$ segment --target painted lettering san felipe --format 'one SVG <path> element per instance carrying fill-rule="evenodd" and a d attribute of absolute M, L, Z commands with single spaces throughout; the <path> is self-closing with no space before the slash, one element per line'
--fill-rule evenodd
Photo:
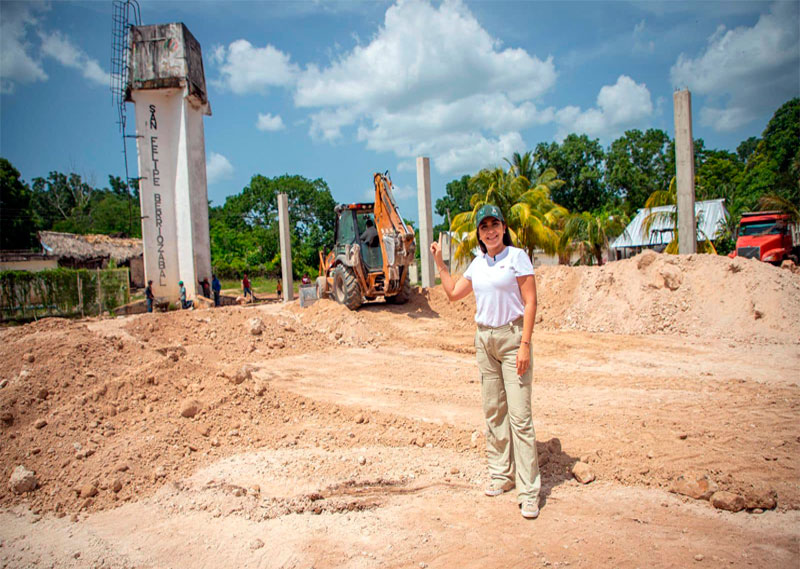
<path fill-rule="evenodd" d="M 166 261 L 164 251 L 164 238 L 162 231 L 163 217 L 161 203 L 162 201 L 161 194 L 154 192 L 155 222 L 158 233 L 156 238 L 158 254 L 159 286 L 166 286 L 167 282 L 166 271 Z M 151 180 L 154 187 L 160 187 L 160 174 L 158 168 L 158 136 L 151 134 L 150 139 L 150 144 L 152 168 L 152 173 Z M 156 105 L 152 104 L 149 107 L 150 115 L 149 126 L 152 131 L 157 131 Z"/>

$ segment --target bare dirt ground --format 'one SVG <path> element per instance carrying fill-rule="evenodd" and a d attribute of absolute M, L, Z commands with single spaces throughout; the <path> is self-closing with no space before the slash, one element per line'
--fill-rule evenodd
<path fill-rule="evenodd" d="M 753 261 L 702 256 L 666 257 L 650 253 L 600 268 L 543 267 L 537 275 L 540 305 L 534 339 L 534 418 L 543 477 L 542 515 L 532 522 L 520 517 L 514 492 L 492 499 L 481 495 L 486 473 L 479 384 L 472 347 L 474 300 L 449 305 L 440 289 L 418 292 L 405 307 L 373 302 L 354 313 L 326 299 L 304 309 L 293 303 L 73 321 L 49 319 L 0 331 L 0 567 L 214 568 L 637 567 L 800 567 L 800 274 Z M 676 492 L 681 482 L 705 476 L 716 489 L 734 494 L 745 509 L 734 513 Z M 12 489 L 11 475 L 20 464 L 34 473 L 39 487 L 19 494 Z M 570 472 L 577 461 L 586 463 L 597 479 L 581 485 Z"/>

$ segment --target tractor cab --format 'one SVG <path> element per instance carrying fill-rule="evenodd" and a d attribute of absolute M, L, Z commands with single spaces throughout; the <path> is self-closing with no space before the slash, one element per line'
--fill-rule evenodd
<path fill-rule="evenodd" d="M 383 259 L 378 232 L 374 217 L 373 204 L 351 204 L 344 206 L 340 206 L 336 208 L 337 217 L 335 229 L 335 251 L 340 254 L 344 254 L 354 244 L 358 244 L 361 257 L 364 264 L 370 273 L 383 271 Z"/>

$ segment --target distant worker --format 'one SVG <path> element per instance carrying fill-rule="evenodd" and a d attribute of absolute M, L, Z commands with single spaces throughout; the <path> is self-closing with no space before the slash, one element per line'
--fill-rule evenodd
<path fill-rule="evenodd" d="M 187 292 L 182 279 L 179 283 L 179 288 L 181 307 L 183 309 L 193 309 L 193 300 L 187 300 Z"/>
<path fill-rule="evenodd" d="M 207 278 L 204 278 L 200 283 L 203 292 L 203 296 L 210 299 L 211 297 L 211 293 L 210 286 L 209 282 Z"/>
<path fill-rule="evenodd" d="M 500 209 L 494 205 L 487 204 L 479 209 L 476 216 L 477 240 L 482 253 L 473 260 L 461 278 L 453 280 L 442 257 L 441 246 L 435 242 L 429 246 L 440 275 L 442 285 L 450 301 L 457 301 L 475 292 L 477 330 L 475 338 L 476 356 L 480 373 L 483 408 L 487 429 L 487 452 L 490 481 L 484 492 L 488 497 L 498 496 L 516 487 L 522 517 L 533 519 L 539 515 L 539 498 L 541 481 L 536 450 L 531 408 L 532 384 L 532 356 L 531 343 L 537 305 L 534 271 L 530 258 L 524 250 L 512 246 L 510 234 Z"/>
<path fill-rule="evenodd" d="M 220 305 L 221 284 L 215 274 L 212 274 L 212 280 L 211 287 L 213 291 L 214 299 L 214 303 L 215 307 L 219 307 Z"/>
<path fill-rule="evenodd" d="M 280 299 L 282 295 L 283 290 L 282 287 L 282 278 L 279 277 L 277 281 L 276 290 L 276 294 L 278 299 Z"/>
<path fill-rule="evenodd" d="M 243 276 L 242 283 L 243 291 L 243 295 L 246 300 L 249 293 L 252 302 L 254 299 L 253 294 L 251 288 L 251 284 L 246 273 Z"/>
<path fill-rule="evenodd" d="M 307 285 L 311 284 L 311 281 L 309 276 L 308 273 L 304 273 L 303 277 L 302 275 L 301 284 L 303 285 Z"/>
<path fill-rule="evenodd" d="M 378 244 L 378 235 L 377 230 L 374 223 L 372 219 L 366 219 L 366 228 L 359 238 L 369 247 L 376 247 Z"/>
<path fill-rule="evenodd" d="M 147 312 L 152 314 L 153 310 L 153 304 L 155 298 L 152 289 L 152 285 L 153 281 L 148 279 L 147 285 L 145 291 Z"/>

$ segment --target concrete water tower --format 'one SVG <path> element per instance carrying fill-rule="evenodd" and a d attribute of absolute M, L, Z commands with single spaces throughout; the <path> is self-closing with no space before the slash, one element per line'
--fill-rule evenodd
<path fill-rule="evenodd" d="M 211 114 L 207 96 L 200 44 L 181 22 L 161 25 L 131 26 L 129 34 L 129 69 L 125 100 L 135 103 L 135 116 L 145 273 L 148 280 L 153 280 L 154 295 L 175 302 L 179 295 L 178 281 L 183 280 L 189 295 L 195 295 L 200 281 L 211 276 L 206 168 L 203 116 Z"/>

